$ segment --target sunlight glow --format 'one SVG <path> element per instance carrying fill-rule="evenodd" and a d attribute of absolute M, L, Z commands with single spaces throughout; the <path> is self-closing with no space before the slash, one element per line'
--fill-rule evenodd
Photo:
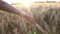
<path fill-rule="evenodd" d="M 60 1 L 58 0 L 2 0 L 10 4 L 15 3 L 21 3 L 25 5 L 26 6 L 30 5 L 29 4 L 29 3 L 39 1 Z"/>
<path fill-rule="evenodd" d="M 23 3 L 28 2 L 29 3 L 39 1 L 60 1 L 60 0 L 2 0 L 5 1 L 10 4 L 13 3 Z"/>
<path fill-rule="evenodd" d="M 29 7 L 29 3 L 25 2 L 27 3 L 22 3 L 24 6 Z"/>

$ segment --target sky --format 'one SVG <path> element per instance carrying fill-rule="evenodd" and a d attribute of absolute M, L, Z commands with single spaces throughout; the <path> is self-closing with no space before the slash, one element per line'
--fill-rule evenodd
<path fill-rule="evenodd" d="M 10 4 L 13 3 L 29 3 L 37 1 L 60 1 L 60 0 L 2 0 Z"/>

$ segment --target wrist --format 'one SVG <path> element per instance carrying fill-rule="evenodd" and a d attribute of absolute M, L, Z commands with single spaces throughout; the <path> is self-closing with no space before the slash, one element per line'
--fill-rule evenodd
<path fill-rule="evenodd" d="M 27 15 L 27 13 L 23 11 L 20 11 L 20 14 L 23 18 L 23 16 Z"/>

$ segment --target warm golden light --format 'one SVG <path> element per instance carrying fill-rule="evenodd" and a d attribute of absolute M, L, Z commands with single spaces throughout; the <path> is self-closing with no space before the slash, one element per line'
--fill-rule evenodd
<path fill-rule="evenodd" d="M 30 3 L 26 2 L 22 2 L 23 5 L 27 7 L 29 7 Z"/>
<path fill-rule="evenodd" d="M 25 6 L 28 7 L 31 2 L 42 1 L 40 0 L 3 0 L 10 4 L 15 3 L 21 3 Z"/>

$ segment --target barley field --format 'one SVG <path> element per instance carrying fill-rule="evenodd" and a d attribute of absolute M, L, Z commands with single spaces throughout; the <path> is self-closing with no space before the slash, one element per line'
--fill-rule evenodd
<path fill-rule="evenodd" d="M 29 14 L 33 15 L 36 21 L 35 21 L 35 23 L 32 22 L 31 24 L 30 22 L 26 21 L 25 20 L 24 18 L 15 14 L 12 14 L 7 12 L 4 12 L 4 11 L 0 10 L 0 34 L 60 34 L 60 5 L 59 5 L 60 3 L 32 3 L 29 7 L 26 7 L 21 4 L 15 4 L 11 6 L 17 7 L 16 8 L 20 9 L 27 12 Z M 31 25 L 33 26 L 31 28 L 29 27 Z M 29 23 L 30 23 L 30 24 Z M 32 23 L 33 23 L 33 24 Z"/>

